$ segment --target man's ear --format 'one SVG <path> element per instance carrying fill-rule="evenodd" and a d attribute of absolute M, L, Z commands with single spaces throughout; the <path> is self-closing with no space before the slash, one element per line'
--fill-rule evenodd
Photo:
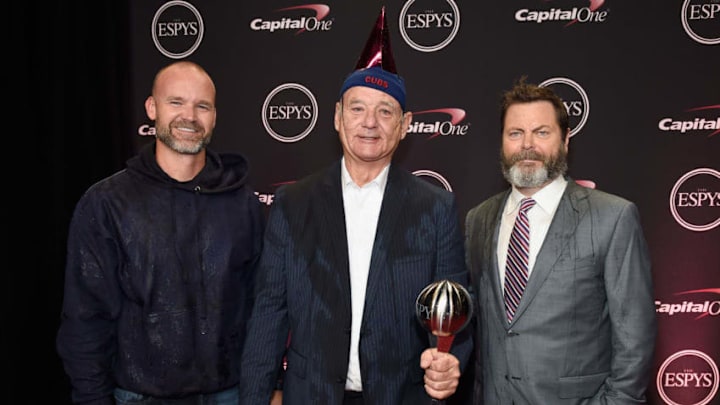
<path fill-rule="evenodd" d="M 401 140 L 405 138 L 408 130 L 409 130 L 410 125 L 412 122 L 412 112 L 408 111 L 408 112 L 403 113 L 402 123 L 403 127 L 401 136 Z"/>
<path fill-rule="evenodd" d="M 145 107 L 146 113 L 149 119 L 154 120 L 156 119 L 156 106 L 154 98 L 150 96 L 146 99 L 145 103 Z"/>
<path fill-rule="evenodd" d="M 336 103 L 335 107 L 334 120 L 334 126 L 335 130 L 339 132 L 340 126 L 340 121 L 342 118 L 342 100 L 341 100 L 337 102 Z"/>

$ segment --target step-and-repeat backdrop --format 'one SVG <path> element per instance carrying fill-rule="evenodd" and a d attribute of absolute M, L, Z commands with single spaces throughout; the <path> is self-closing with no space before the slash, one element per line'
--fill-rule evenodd
<path fill-rule="evenodd" d="M 241 152 L 251 160 L 252 186 L 269 209 L 277 186 L 296 180 L 337 160 L 342 150 L 333 126 L 334 104 L 344 77 L 352 71 L 383 4 L 386 12 L 397 70 L 406 79 L 409 107 L 415 119 L 397 154 L 397 163 L 432 183 L 456 193 L 462 220 L 469 208 L 507 187 L 500 173 L 498 158 L 500 144 L 498 103 L 500 94 L 521 76 L 557 91 L 564 99 L 571 118 L 570 175 L 584 184 L 626 197 L 639 206 L 654 265 L 656 311 L 660 328 L 649 395 L 651 404 L 702 405 L 718 402 L 720 334 L 720 8 L 719 0 L 671 0 L 648 2 L 609 0 L 520 0 L 491 2 L 442 0 L 352 1 L 301 2 L 289 0 L 220 2 L 136 0 L 133 5 L 133 89 L 136 108 L 134 139 L 138 148 L 153 139 L 154 129 L 142 108 L 156 70 L 173 60 L 190 59 L 203 65 L 217 82 L 218 123 L 211 146 L 216 150 Z"/>

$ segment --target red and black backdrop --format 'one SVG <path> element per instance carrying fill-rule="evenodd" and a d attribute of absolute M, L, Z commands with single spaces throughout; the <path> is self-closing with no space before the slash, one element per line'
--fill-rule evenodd
<path fill-rule="evenodd" d="M 122 166 L 124 159 L 153 138 L 154 130 L 142 108 L 156 70 L 174 60 L 189 59 L 202 64 L 216 81 L 218 117 L 212 148 L 243 153 L 251 160 L 251 180 L 260 200 L 270 208 L 276 188 L 321 168 L 338 158 L 342 151 L 331 121 L 342 80 L 352 71 L 383 4 L 398 72 L 406 79 L 409 107 L 415 119 L 396 156 L 398 164 L 457 195 L 461 217 L 474 205 L 507 187 L 499 168 L 499 96 L 521 76 L 557 91 L 563 97 L 572 121 L 569 175 L 587 185 L 629 198 L 638 205 L 652 257 L 659 332 L 649 398 L 651 404 L 698 405 L 718 403 L 720 343 L 720 3 L 716 0 L 678 0 L 655 2 L 599 0 L 519 0 L 495 2 L 436 0 L 298 2 L 289 0 L 224 2 L 139 0 L 91 9 L 60 4 L 38 21 L 38 6 L 28 7 L 17 26 L 25 41 L 40 49 L 24 59 L 34 83 L 30 88 L 57 94 L 50 106 L 36 107 L 44 101 L 42 91 L 24 91 L 30 111 L 40 111 L 42 119 L 27 122 L 43 130 L 38 145 L 56 196 L 51 240 L 53 254 L 33 277 L 23 276 L 22 284 L 31 286 L 45 279 L 43 310 L 52 318 L 42 324 L 46 335 L 36 346 L 53 365 L 44 380 L 64 380 L 52 347 L 62 291 L 62 252 L 69 212 L 84 188 Z M 18 379 L 27 378 L 42 367 L 35 363 L 21 367 Z M 36 178 L 29 188 L 48 188 L 48 183 Z M 69 398 L 65 384 L 58 383 L 59 398 Z M 32 294 L 7 294 L 14 301 Z M 30 316 L 18 316 L 30 325 Z M 42 49 L 43 40 L 54 46 Z M 39 228 L 25 232 L 35 236 Z"/>

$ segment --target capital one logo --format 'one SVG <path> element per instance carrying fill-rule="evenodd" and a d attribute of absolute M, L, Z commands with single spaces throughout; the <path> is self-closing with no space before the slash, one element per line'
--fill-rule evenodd
<path fill-rule="evenodd" d="M 718 390 L 718 379 L 719 375 L 717 365 L 710 356 L 700 350 L 682 350 L 668 357 L 659 368 L 656 379 L 657 392 L 667 405 L 705 405 L 710 404 Z"/>
<path fill-rule="evenodd" d="M 680 314 L 686 314 L 695 315 L 694 320 L 699 320 L 708 317 L 717 317 L 720 313 L 720 300 L 716 299 L 702 299 L 703 295 L 713 294 L 720 295 L 720 288 L 705 288 L 678 292 L 672 295 L 679 296 L 691 295 L 690 299 L 685 299 L 681 302 L 664 302 L 660 300 L 655 300 L 656 313 L 661 314 L 665 314 L 668 316 L 674 316 Z M 693 299 L 692 297 L 696 297 L 699 295 L 702 297 Z"/>
<path fill-rule="evenodd" d="M 179 59 L 189 56 L 197 49 L 202 41 L 204 31 L 204 27 L 202 17 L 198 10 L 191 4 L 185 1 L 171 1 L 162 5 L 157 11 L 153 19 L 151 28 L 153 41 L 157 49 L 164 55 L 170 58 Z"/>
<path fill-rule="evenodd" d="M 716 0 L 684 0 L 681 12 L 681 19 L 683 28 L 688 35 L 697 42 L 706 45 L 715 45 L 720 44 L 720 3 Z"/>
<path fill-rule="evenodd" d="M 568 78 L 558 77 L 545 80 L 538 85 L 542 87 L 549 87 L 559 95 L 562 99 L 569 117 L 570 127 L 570 132 L 569 136 L 572 137 L 580 131 L 586 123 L 589 117 L 590 109 L 589 97 L 583 88 L 576 82 Z"/>
<path fill-rule="evenodd" d="M 425 1 L 407 0 L 400 12 L 399 23 L 400 33 L 405 42 L 414 49 L 423 52 L 434 52 L 444 48 L 453 41 L 458 32 L 460 25 L 460 11 L 456 3 L 452 0 L 443 0 Z"/>
<path fill-rule="evenodd" d="M 565 28 L 577 23 L 603 23 L 607 21 L 609 11 L 599 9 L 604 4 L 604 0 L 590 0 L 582 2 L 586 4 L 589 3 L 587 7 L 577 7 L 569 8 L 553 7 L 549 9 L 520 9 L 515 12 L 515 20 L 522 23 L 528 22 L 538 24 L 546 22 L 565 22 Z M 544 0 L 545 4 L 549 0 Z"/>
<path fill-rule="evenodd" d="M 416 176 L 421 177 L 429 177 L 434 181 L 428 181 L 434 185 L 436 181 L 440 186 L 448 191 L 452 192 L 452 188 L 449 182 L 442 176 L 438 173 L 430 170 L 417 170 L 412 173 Z"/>
<path fill-rule="evenodd" d="M 710 168 L 698 168 L 687 173 L 678 180 L 671 191 L 669 205 L 674 219 L 682 226 L 687 229 L 698 232 L 711 230 L 720 224 L 720 172 Z"/>
<path fill-rule="evenodd" d="M 694 115 L 680 118 L 671 118 L 667 117 L 660 120 L 658 124 L 658 129 L 667 132 L 678 132 L 682 134 L 689 132 L 700 132 L 709 131 L 708 138 L 717 135 L 720 131 L 720 104 L 697 107 L 685 110 Z M 704 114 L 707 116 L 698 116 L 698 114 Z"/>
<path fill-rule="evenodd" d="M 289 143 L 297 142 L 303 139 L 313 130 L 318 118 L 318 105 L 315 97 L 311 91 L 303 85 L 295 83 L 285 83 L 272 90 L 265 99 L 262 109 L 262 122 L 269 135 L 280 142 Z"/>
<path fill-rule="evenodd" d="M 269 19 L 257 18 L 253 18 L 250 23 L 250 28 L 254 31 L 280 32 L 287 31 L 294 31 L 296 35 L 306 32 L 319 31 L 328 31 L 332 28 L 333 20 L 325 20 L 330 11 L 330 7 L 325 4 L 305 4 L 273 10 L 276 12 L 282 12 L 298 10 L 310 13 L 312 15 L 299 17 L 283 15 L 282 17 Z"/>
<path fill-rule="evenodd" d="M 430 110 L 418 111 L 413 113 L 413 121 L 406 132 L 409 134 L 428 134 L 428 140 L 441 136 L 462 136 L 468 134 L 469 124 L 461 123 L 465 118 L 466 114 L 465 110 L 457 108 L 440 108 Z M 427 119 L 423 120 L 419 118 L 420 116 L 431 117 L 439 117 L 439 119 L 431 120 Z"/>

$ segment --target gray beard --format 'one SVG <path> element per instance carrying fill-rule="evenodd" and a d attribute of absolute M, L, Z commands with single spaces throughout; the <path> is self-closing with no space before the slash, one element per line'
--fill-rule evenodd
<path fill-rule="evenodd" d="M 517 164 L 515 164 L 503 173 L 506 180 L 511 184 L 519 188 L 536 188 L 546 183 L 549 178 L 548 171 L 545 165 L 537 169 L 532 168 L 524 169 L 520 168 Z"/>
<path fill-rule="evenodd" d="M 172 136 L 170 128 L 157 128 L 156 137 L 167 146 L 175 152 L 183 154 L 197 154 L 209 144 L 211 139 L 211 133 L 207 136 L 195 143 L 189 144 L 186 142 L 179 142 L 174 138 Z"/>
<path fill-rule="evenodd" d="M 554 157 L 545 158 L 534 152 L 530 152 L 517 154 L 509 158 L 505 158 L 501 152 L 501 160 L 502 172 L 506 180 L 511 184 L 518 188 L 537 188 L 561 175 L 564 176 L 567 171 L 567 154 L 563 149 L 559 149 Z M 539 168 L 522 168 L 518 166 L 518 162 L 525 159 L 542 159 L 543 165 Z"/>

